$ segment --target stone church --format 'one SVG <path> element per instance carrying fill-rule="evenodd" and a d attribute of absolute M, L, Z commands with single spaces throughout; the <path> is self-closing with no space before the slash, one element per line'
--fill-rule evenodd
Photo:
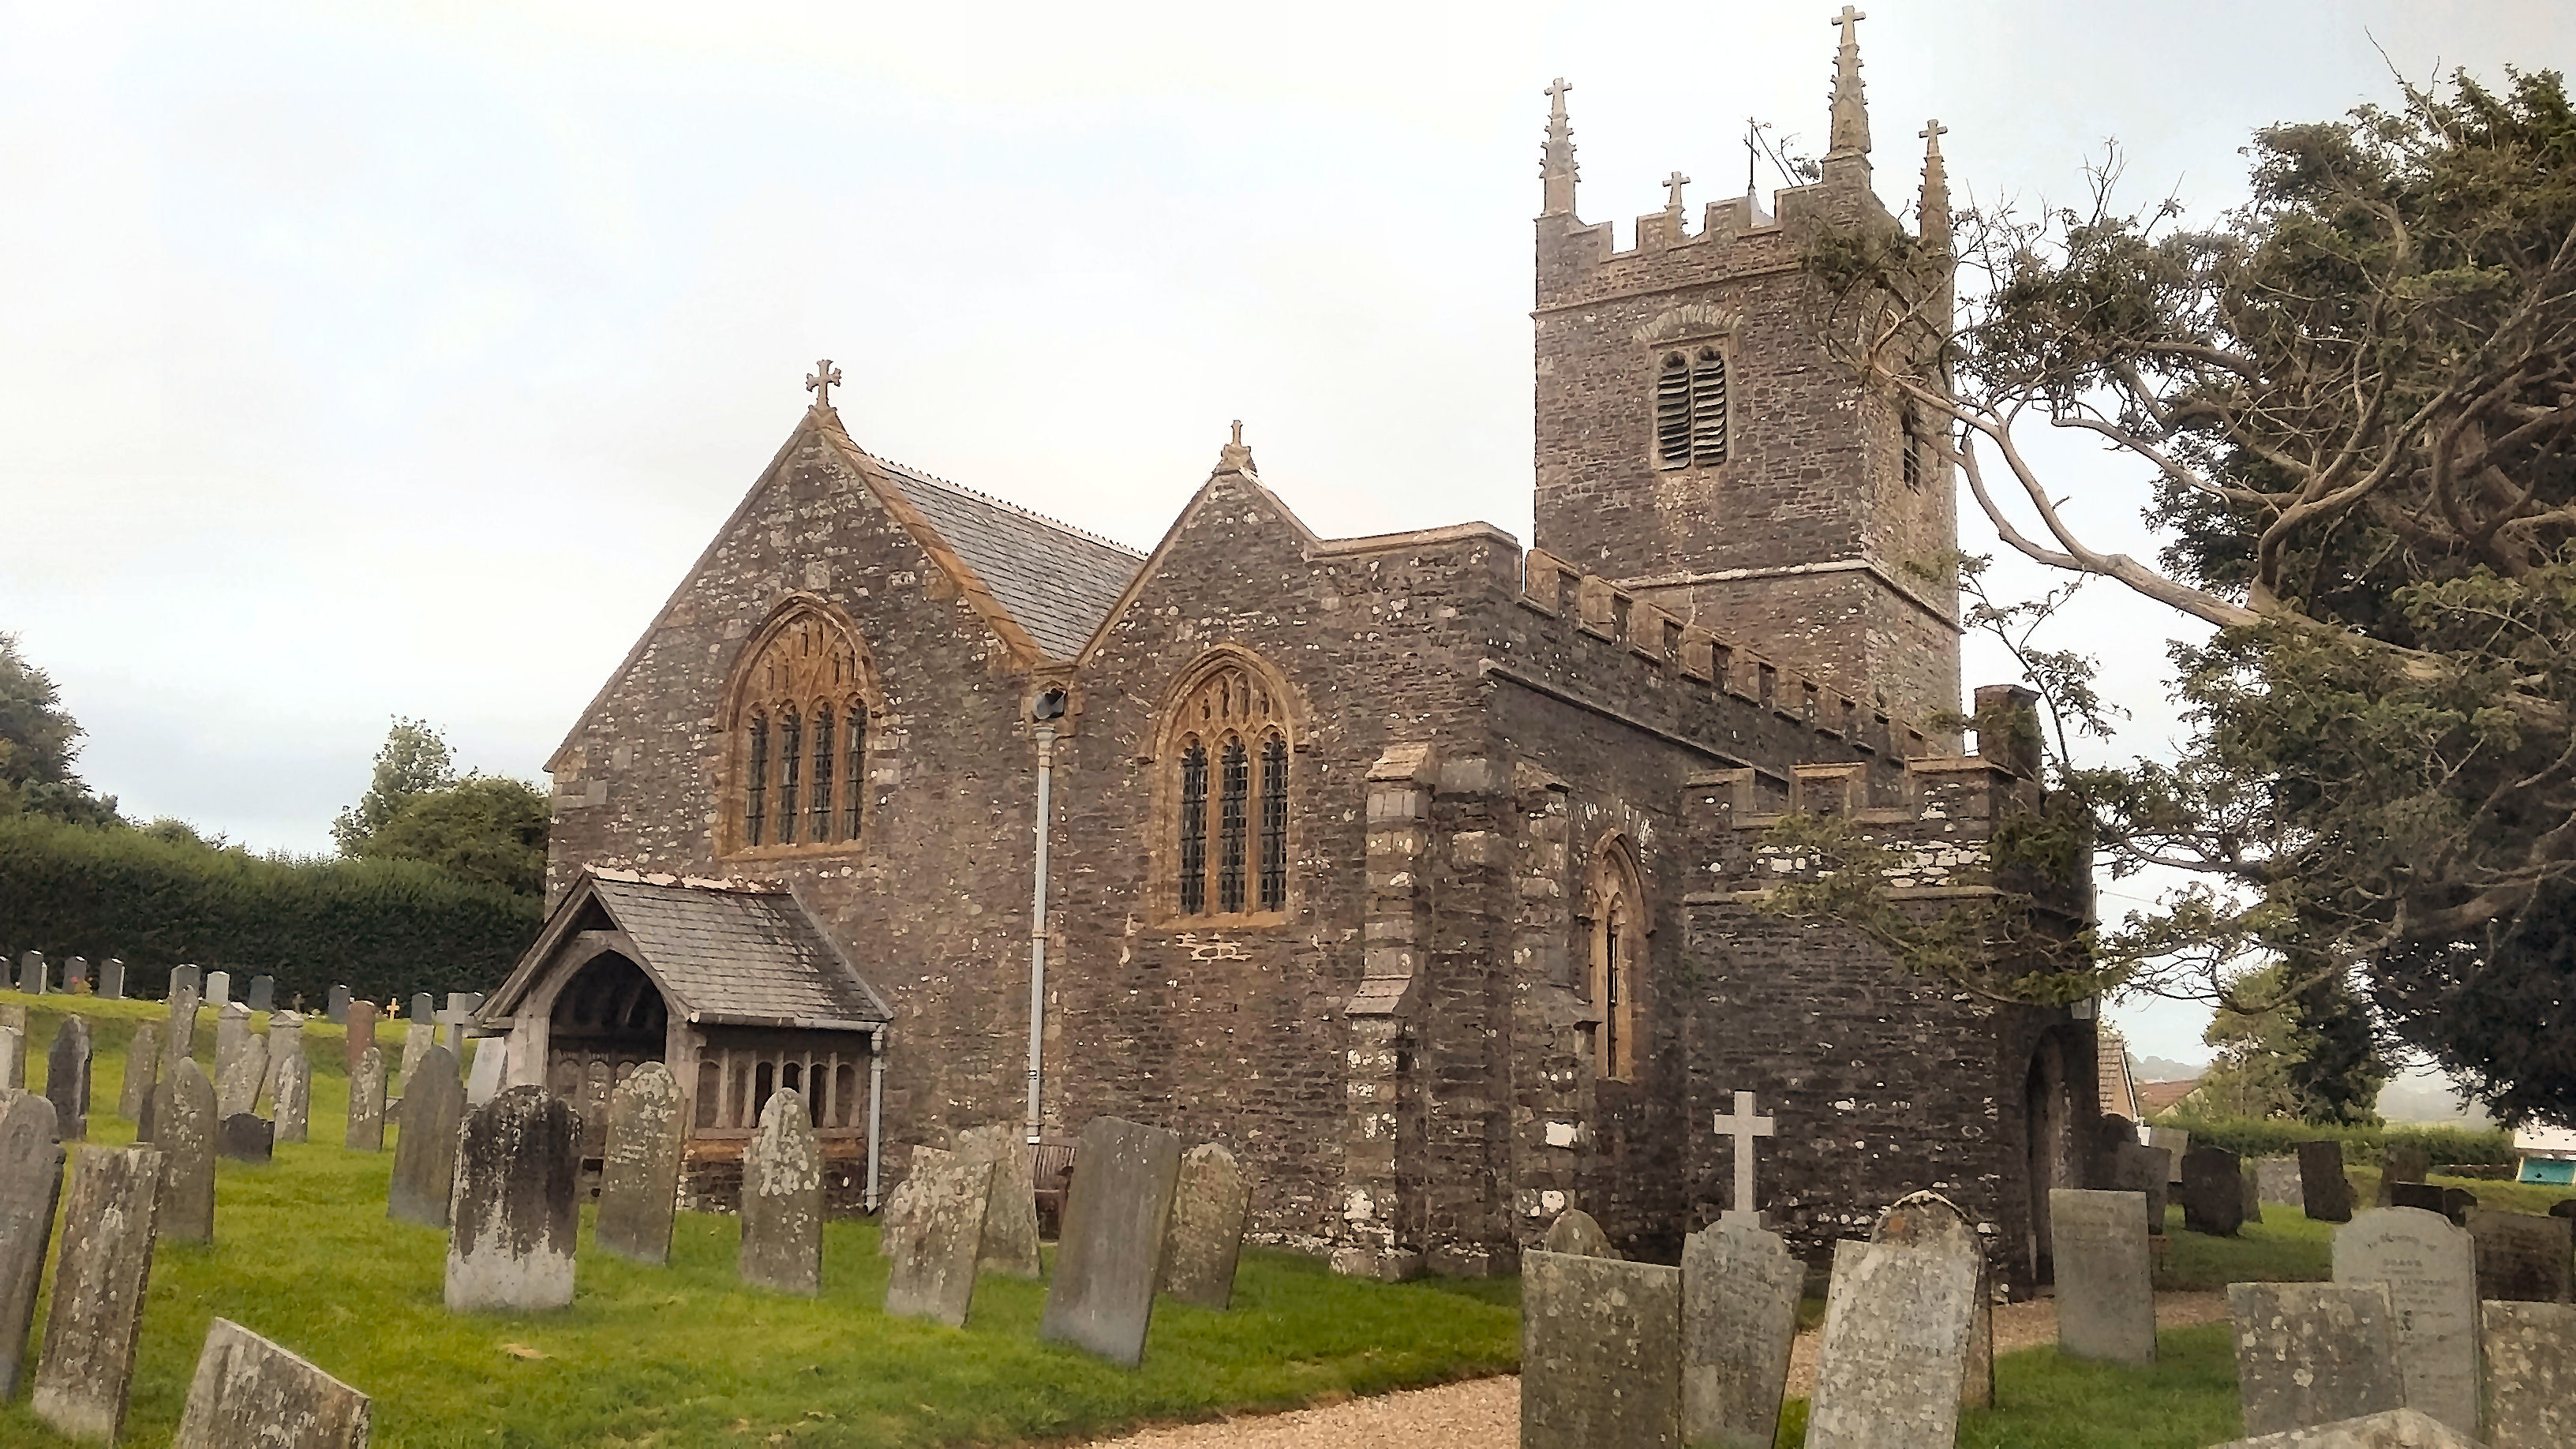
<path fill-rule="evenodd" d="M 2002 1005 L 1902 971 L 1852 932 L 1761 911 L 1763 891 L 1806 867 L 1765 840 L 1785 812 L 1844 813 L 1913 863 L 1891 885 L 1927 910 L 1969 893 L 1990 821 L 2037 794 L 2032 757 L 1960 751 L 1957 595 L 1906 566 L 1955 547 L 1954 482 L 1915 420 L 1828 355 L 1826 300 L 1798 259 L 1817 226 L 1900 227 L 1875 193 L 1856 45 L 1845 21 L 1823 174 L 1759 207 L 1752 196 L 1638 217 L 1630 250 L 1580 216 L 1564 86 L 1552 87 L 1536 233 L 1534 547 L 1484 522 L 1358 538 L 1319 538 L 1261 478 L 1239 433 L 1158 544 L 1144 554 L 871 452 L 830 407 L 827 363 L 810 406 L 555 753 L 549 925 L 483 1013 L 512 1036 L 515 1073 L 597 1101 L 636 1062 L 667 1061 L 687 1094 L 691 1192 L 718 1205 L 769 1096 L 796 1088 L 824 1135 L 837 1202 L 873 1208 L 917 1146 L 1000 1121 L 1064 1142 L 1108 1112 L 1228 1145 L 1254 1181 L 1255 1234 L 1372 1276 L 1506 1272 L 1561 1210 L 1583 1207 L 1630 1253 L 1673 1260 L 1681 1236 L 1729 1209 L 1755 1210 L 1815 1262 L 1908 1191 L 1938 1189 L 1979 1224 L 1999 1284 L 2024 1293 L 2045 1277 L 2047 1188 L 2088 1185 L 2097 1047 L 2089 1009 Z M 1934 126 L 1917 215 L 1941 240 L 1949 210 Z M 1982 710 L 2026 710 L 2027 694 L 1981 689 Z"/>

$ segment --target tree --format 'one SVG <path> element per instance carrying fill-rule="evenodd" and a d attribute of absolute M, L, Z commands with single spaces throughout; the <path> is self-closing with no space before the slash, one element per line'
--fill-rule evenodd
<path fill-rule="evenodd" d="M 523 896 L 543 892 L 552 805 L 546 795 L 528 783 L 503 777 L 471 776 L 447 787 L 413 795 L 355 853 L 366 858 L 423 860 L 466 879 L 495 884 Z"/>
<path fill-rule="evenodd" d="M 2079 803 L 2115 875 L 2161 864 L 2201 881 L 2091 942 L 2105 968 L 2146 989 L 2199 992 L 2242 1014 L 2289 1007 L 2352 980 L 2391 1030 L 2453 1071 L 2505 1123 L 2576 1111 L 2576 514 L 2576 116 L 2558 74 L 2511 72 L 2501 93 L 2458 74 L 2445 94 L 2408 91 L 2400 108 L 2261 131 L 2252 146 L 2252 200 L 2211 228 L 2182 230 L 2175 203 L 2126 214 L 2115 203 L 2117 154 L 2097 169 L 2090 205 L 2032 217 L 1966 212 L 1917 241 L 1883 230 L 1822 238 L 1809 262 L 1843 305 L 1839 350 L 1870 384 L 1948 421 L 1949 456 L 2006 546 L 2049 568 L 2117 583 L 2216 631 L 2174 655 L 2192 737 L 2178 763 L 2085 770 L 2060 754 L 2052 783 Z M 2093 438 L 2153 480 L 2152 522 L 2169 542 L 2156 565 L 2090 545 L 2067 520 L 2064 481 L 2045 476 L 2026 444 L 2040 426 Z"/>
<path fill-rule="evenodd" d="M 367 854 L 366 845 L 400 813 L 406 803 L 420 795 L 456 784 L 452 752 L 440 732 L 424 722 L 396 716 L 375 759 L 370 786 L 358 802 L 340 812 L 331 829 L 336 843 L 343 855 L 360 856 Z"/>
<path fill-rule="evenodd" d="M 2320 1125 L 2376 1125 L 2379 1119 L 2373 1105 L 2391 1073 L 2373 1040 L 2366 1011 L 2337 978 L 2314 983 L 2281 1008 L 2249 1012 L 2221 1007 L 2203 1037 L 2217 1051 L 2199 1092 L 2213 1113 L 2243 1118 L 2278 1118 Z M 2254 973 L 2262 979 L 2237 983 L 2236 997 L 2259 1002 L 2281 997 L 2294 968 L 2287 963 L 2274 963 Z"/>
<path fill-rule="evenodd" d="M 0 634 L 0 814 L 29 812 L 81 824 L 119 824 L 114 797 L 99 798 L 74 772 L 84 731 L 60 703 L 58 691 L 47 672 L 28 663 L 20 653 L 16 635 Z"/>

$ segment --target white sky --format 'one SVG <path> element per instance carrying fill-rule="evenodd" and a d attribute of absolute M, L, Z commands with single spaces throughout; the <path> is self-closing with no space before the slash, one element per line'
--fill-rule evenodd
<path fill-rule="evenodd" d="M 1696 175 L 1690 204 L 1741 189 L 1748 114 L 1824 149 L 1830 4 L 805 5 L 69 5 L 0 1 L 0 612 L 91 734 L 83 772 L 134 816 L 177 815 L 256 847 L 320 851 L 395 713 L 442 724 L 467 765 L 530 777 L 800 415 L 813 358 L 843 367 L 842 416 L 867 448 L 1148 547 L 1242 417 L 1269 481 L 1321 532 L 1364 533 L 1482 518 L 1529 535 L 1531 245 L 1546 81 L 1569 77 L 1587 220 L 1660 210 L 1665 172 Z M 2262 123 L 2323 118 L 2395 90 L 2372 37 L 2406 74 L 2567 65 L 2576 9 L 2561 3 L 1881 3 L 1861 28 L 1882 196 L 1911 207 L 1924 117 L 1939 115 L 1960 200 L 2069 198 L 2100 141 L 2120 138 L 2140 197 L 2174 187 L 2203 215 L 2241 196 L 2241 144 Z M 2147 752 L 2173 736 L 2159 685 L 2168 618 L 2101 589 L 2079 621 Z M 2070 451 L 2065 486 L 2107 541 L 2135 537 L 2141 478 Z M 2117 1012 L 2139 1052 L 2198 1058 L 2200 1012 L 2156 1005 Z M 1971 684 L 2006 673 L 1972 650 Z"/>

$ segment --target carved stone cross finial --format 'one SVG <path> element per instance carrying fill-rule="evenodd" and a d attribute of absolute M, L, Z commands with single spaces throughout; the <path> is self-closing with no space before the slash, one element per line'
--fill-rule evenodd
<path fill-rule="evenodd" d="M 1926 129 L 1917 133 L 1919 137 L 1926 140 L 1937 148 L 1939 136 L 1947 133 L 1950 129 L 1934 118 L 1927 122 Z"/>
<path fill-rule="evenodd" d="M 1231 424 L 1231 443 L 1235 446 L 1242 446 L 1243 438 L 1243 424 L 1241 420 L 1233 420 Z"/>
<path fill-rule="evenodd" d="M 1551 100 L 1552 108 L 1561 113 L 1564 108 L 1564 96 L 1572 87 L 1563 77 L 1557 77 L 1544 92 Z"/>
<path fill-rule="evenodd" d="M 1232 423 L 1230 441 L 1221 449 L 1219 471 L 1250 473 L 1253 469 L 1251 450 L 1243 443 L 1243 422 L 1235 419 Z"/>
<path fill-rule="evenodd" d="M 1669 175 L 1664 183 L 1668 189 L 1668 211 L 1678 213 L 1683 209 L 1682 188 L 1691 183 L 1691 178 L 1676 170 Z"/>
<path fill-rule="evenodd" d="M 1741 1221 L 1760 1227 L 1760 1214 L 1753 1208 L 1753 1139 L 1776 1135 L 1774 1117 L 1754 1113 L 1755 1093 L 1737 1090 L 1733 1114 L 1714 1114 L 1715 1131 L 1719 1136 L 1734 1138 L 1734 1205 L 1721 1214 L 1723 1221 Z"/>
<path fill-rule="evenodd" d="M 805 378 L 805 387 L 816 394 L 816 406 L 827 407 L 831 405 L 830 388 L 842 382 L 842 372 L 828 359 L 820 359 L 816 365 L 816 371 Z"/>
<path fill-rule="evenodd" d="M 1831 22 L 1841 27 L 1842 33 L 1841 43 L 1847 46 L 1856 44 L 1855 26 L 1858 22 L 1867 18 L 1864 12 L 1859 11 L 1856 7 L 1846 4 L 1838 16 L 1834 17 Z"/>

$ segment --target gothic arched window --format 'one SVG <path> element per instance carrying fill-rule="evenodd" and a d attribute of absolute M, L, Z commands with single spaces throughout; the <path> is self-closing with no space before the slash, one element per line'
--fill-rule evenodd
<path fill-rule="evenodd" d="M 1639 984 L 1647 954 L 1646 918 L 1636 866 L 1624 838 L 1614 836 L 1605 841 L 1596 853 L 1586 899 L 1589 968 L 1585 985 L 1595 1023 L 1594 1059 L 1599 1077 L 1627 1081 L 1635 1076 L 1644 1024 Z"/>
<path fill-rule="evenodd" d="M 1920 410 L 1914 401 L 1908 399 L 1901 405 L 1901 477 L 1908 490 L 1920 490 L 1926 472 L 1924 455 L 1928 444 L 1924 431 Z"/>
<path fill-rule="evenodd" d="M 1162 859 L 1168 862 L 1164 898 L 1180 917 L 1248 918 L 1285 912 L 1288 904 L 1293 744 L 1290 721 L 1277 685 L 1264 666 L 1228 650 L 1194 667 L 1165 713 L 1157 758 L 1166 773 L 1157 794 L 1168 803 Z"/>
<path fill-rule="evenodd" d="M 1728 449 L 1728 363 L 1715 343 L 1665 353 L 1659 363 L 1654 395 L 1656 456 L 1659 467 L 1675 469 L 1724 463 Z"/>
<path fill-rule="evenodd" d="M 732 746 L 725 829 L 730 850 L 850 849 L 859 842 L 866 817 L 866 748 L 871 696 L 864 653 L 852 630 L 816 601 L 792 601 L 747 647 L 731 691 L 727 733 Z"/>

